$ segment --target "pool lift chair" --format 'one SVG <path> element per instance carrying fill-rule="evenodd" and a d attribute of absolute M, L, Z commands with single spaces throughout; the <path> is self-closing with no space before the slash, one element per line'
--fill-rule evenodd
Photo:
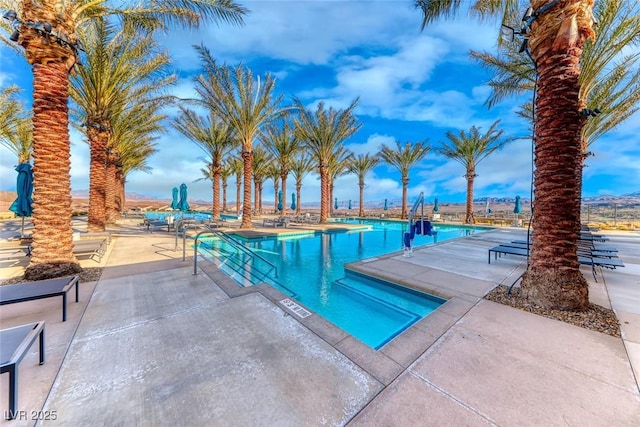
<path fill-rule="evenodd" d="M 413 240 L 416 234 L 419 235 L 437 236 L 437 231 L 432 229 L 432 225 L 430 221 L 426 220 L 424 214 L 424 194 L 422 191 L 418 197 L 408 215 L 408 231 L 404 233 L 403 238 L 404 251 L 403 256 L 406 257 L 410 257 L 413 252 Z M 415 222 L 415 218 L 418 208 L 420 208 L 420 218 Z"/>

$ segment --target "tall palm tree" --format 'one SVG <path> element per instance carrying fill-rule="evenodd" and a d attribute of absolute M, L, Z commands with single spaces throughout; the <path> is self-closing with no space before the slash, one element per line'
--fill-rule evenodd
<path fill-rule="evenodd" d="M 566 0 L 552 3 L 547 0 L 531 0 L 532 13 L 523 23 L 526 36 L 526 48 L 535 64 L 538 75 L 535 109 L 535 201 L 532 225 L 534 230 L 533 241 L 528 270 L 523 277 L 522 288 L 528 299 L 544 307 L 569 310 L 586 308 L 589 304 L 588 285 L 579 268 L 577 245 L 580 217 L 575 208 L 576 196 L 581 190 L 582 132 L 588 117 L 582 113 L 587 106 L 581 98 L 580 59 L 586 40 L 594 37 L 592 10 L 592 3 L 580 0 Z M 415 2 L 423 14 L 423 26 L 441 16 L 456 12 L 462 3 L 455 0 Z M 503 17 L 515 16 L 516 0 L 478 0 L 467 4 L 474 8 L 482 8 L 485 14 L 503 13 Z"/>
<path fill-rule="evenodd" d="M 413 143 L 407 141 L 404 145 L 396 140 L 396 148 L 391 148 L 383 144 L 380 151 L 379 155 L 382 161 L 396 168 L 401 173 L 402 189 L 402 204 L 401 219 L 408 219 L 407 200 L 407 194 L 409 182 L 409 176 L 411 168 L 425 158 L 431 148 L 426 141 Z"/>
<path fill-rule="evenodd" d="M 353 157 L 353 153 L 342 145 L 335 150 L 330 159 L 329 162 L 329 201 L 334 200 L 334 192 L 335 180 L 339 177 L 349 173 L 348 166 Z M 333 216 L 333 204 L 330 203 L 330 212 Z"/>
<path fill-rule="evenodd" d="M 446 135 L 449 141 L 442 142 L 442 146 L 434 148 L 437 152 L 462 164 L 466 170 L 465 177 L 467 180 L 467 191 L 466 204 L 465 223 L 470 224 L 474 223 L 473 200 L 474 182 L 476 175 L 476 167 L 480 162 L 512 140 L 510 139 L 501 139 L 504 131 L 496 129 L 499 123 L 499 120 L 492 124 L 488 131 L 484 134 L 480 134 L 480 128 L 472 126 L 467 134 L 463 129 L 458 135 L 452 132 L 447 132 Z"/>
<path fill-rule="evenodd" d="M 640 51 L 629 51 L 628 46 L 640 42 L 640 20 L 637 4 L 621 0 L 601 0 L 594 5 L 594 15 L 598 23 L 597 38 L 586 42 L 580 60 L 580 99 L 585 105 L 599 109 L 600 113 L 589 118 L 581 133 L 582 161 L 580 168 L 584 168 L 584 162 L 590 153 L 589 148 L 599 137 L 607 133 L 638 111 L 640 104 Z M 533 92 L 535 88 L 536 71 L 533 63 L 512 43 L 505 44 L 498 54 L 471 52 L 472 56 L 494 74 L 489 84 L 493 88 L 487 103 L 490 107 L 509 96 Z M 519 114 L 531 121 L 535 118 L 529 101 L 522 108 Z M 579 216 L 582 200 L 582 194 L 579 190 L 575 196 L 573 208 Z M 577 176 L 582 180 L 582 169 Z M 576 189 L 581 190 L 581 182 Z"/>
<path fill-rule="evenodd" d="M 0 146 L 3 146 L 16 155 L 19 164 L 30 162 L 32 150 L 33 136 L 32 121 L 29 113 L 25 109 L 22 103 L 18 101 L 15 97 L 20 90 L 15 86 L 11 86 L 0 90 L 0 105 L 2 105 L 0 112 Z"/>
<path fill-rule="evenodd" d="M 159 94 L 162 90 L 175 81 L 175 76 L 157 77 L 170 62 L 167 53 L 159 53 L 157 44 L 151 35 L 132 37 L 109 24 L 103 19 L 95 19 L 85 27 L 81 34 L 87 58 L 70 81 L 69 93 L 75 105 L 71 110 L 71 116 L 76 123 L 81 123 L 90 145 L 90 175 L 88 221 L 87 227 L 88 231 L 104 231 L 107 221 L 107 192 L 108 168 L 115 168 L 115 150 L 110 142 L 112 118 L 121 111 L 153 94 Z"/>
<path fill-rule="evenodd" d="M 331 107 L 326 111 L 323 101 L 319 103 L 315 112 L 306 109 L 300 100 L 295 100 L 299 110 L 298 116 L 294 121 L 296 132 L 305 147 L 314 159 L 318 168 L 321 182 L 321 199 L 320 222 L 325 223 L 329 215 L 330 205 L 330 161 L 334 153 L 345 141 L 356 133 L 362 125 L 353 114 L 353 112 L 359 101 L 357 97 L 345 110 L 337 110 Z"/>
<path fill-rule="evenodd" d="M 297 203 L 296 206 L 296 214 L 301 214 L 301 192 L 302 184 L 304 177 L 314 169 L 314 164 L 312 159 L 308 155 L 304 154 L 300 154 L 292 161 L 290 170 L 295 180 L 296 194 Z"/>
<path fill-rule="evenodd" d="M 124 209 L 126 201 L 125 185 L 127 175 L 134 170 L 138 170 L 148 172 L 150 168 L 147 163 L 147 159 L 158 151 L 155 142 L 159 135 L 166 132 L 165 122 L 168 117 L 160 112 L 164 106 L 164 102 L 155 98 L 147 100 L 143 99 L 138 103 L 118 113 L 111 118 L 110 155 L 108 161 L 106 188 L 106 199 L 107 219 L 110 223 Z"/>
<path fill-rule="evenodd" d="M 233 175 L 235 175 L 236 181 L 236 213 L 240 214 L 241 208 L 241 191 L 243 182 L 242 178 L 244 171 L 244 164 L 242 158 L 235 155 L 228 158 L 228 164 L 230 168 Z"/>
<path fill-rule="evenodd" d="M 279 213 L 280 211 L 278 208 L 278 194 L 280 187 L 280 169 L 276 163 L 269 164 L 265 173 L 266 178 L 273 180 L 274 196 L 274 213 Z M 283 203 L 283 211 L 284 209 L 284 201 Z"/>
<path fill-rule="evenodd" d="M 233 171 L 230 164 L 223 161 L 223 165 L 221 170 L 220 179 L 221 177 L 222 195 L 222 211 L 223 213 L 227 211 L 227 199 L 228 179 L 233 175 Z M 227 160 L 229 157 L 227 155 Z"/>
<path fill-rule="evenodd" d="M 268 73 L 262 82 L 261 78 L 255 79 L 250 69 L 242 65 L 232 68 L 225 66 L 218 66 L 206 48 L 199 46 L 197 50 L 203 63 L 203 73 L 195 78 L 196 91 L 199 95 L 203 105 L 209 108 L 226 121 L 235 131 L 242 145 L 242 155 L 244 166 L 244 178 L 243 213 L 240 228 L 252 228 L 251 213 L 251 183 L 253 167 L 253 153 L 254 141 L 264 126 L 284 115 L 288 109 L 280 107 L 282 94 L 274 99 L 275 79 Z"/>
<path fill-rule="evenodd" d="M 229 124 L 224 122 L 219 118 L 211 113 L 206 117 L 200 116 L 192 110 L 180 106 L 180 115 L 174 119 L 173 125 L 177 130 L 194 143 L 205 152 L 208 157 L 210 168 L 210 174 L 212 178 L 212 190 L 213 195 L 212 210 L 213 219 L 220 219 L 220 181 L 223 165 L 223 158 L 237 147 L 237 141 L 234 130 Z"/>
<path fill-rule="evenodd" d="M 2 105 L 2 109 L 0 111 L 0 144 L 6 147 L 13 152 L 17 154 L 15 150 L 16 148 L 10 139 L 14 136 L 17 126 L 24 119 L 25 115 L 24 108 L 20 102 L 15 98 L 20 89 L 16 86 L 12 86 L 1 89 L 0 93 L 0 105 Z"/>
<path fill-rule="evenodd" d="M 269 125 L 265 128 L 263 140 L 265 146 L 274 156 L 279 166 L 279 172 L 283 194 L 286 202 L 287 190 L 287 179 L 291 167 L 291 163 L 296 155 L 301 149 L 301 144 L 292 127 L 288 122 L 282 120 L 282 123 Z M 287 207 L 285 202 L 282 210 L 281 215 L 286 216 Z"/>
<path fill-rule="evenodd" d="M 380 161 L 380 157 L 376 155 L 372 155 L 368 153 L 366 154 L 360 154 L 353 158 L 348 166 L 348 171 L 358 176 L 359 194 L 359 211 L 358 215 L 363 218 L 364 214 L 364 191 L 366 175 L 379 165 Z"/>
<path fill-rule="evenodd" d="M 69 75 L 77 62 L 79 49 L 77 31 L 82 26 L 95 18 L 118 15 L 128 28 L 135 28 L 146 31 L 169 28 L 173 24 L 196 27 L 203 21 L 241 23 L 246 10 L 231 0 L 176 1 L 170 0 L 113 3 L 106 0 L 97 0 L 93 2 L 44 0 L 36 2 L 22 0 L 18 3 L 11 0 L 0 0 L 0 10 L 12 9 L 22 22 L 33 25 L 20 24 L 17 43 L 23 47 L 27 61 L 32 65 L 33 79 L 33 118 L 34 140 L 33 144 L 34 174 L 33 248 L 29 266 L 25 269 L 25 279 L 39 279 L 58 276 L 79 271 L 79 265 L 73 254 L 73 232 L 71 220 L 70 148 L 68 122 L 68 97 Z M 44 31 L 34 28 L 33 23 L 42 23 Z"/>
<path fill-rule="evenodd" d="M 253 155 L 253 168 L 254 194 L 254 205 L 255 215 L 258 216 L 262 214 L 262 198 L 263 182 L 268 176 L 269 168 L 274 160 L 272 155 L 259 145 L 254 148 Z M 243 216 L 244 218 L 244 211 Z"/>

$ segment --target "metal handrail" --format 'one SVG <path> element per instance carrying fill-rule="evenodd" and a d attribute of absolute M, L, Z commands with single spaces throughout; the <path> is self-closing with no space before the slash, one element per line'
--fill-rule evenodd
<path fill-rule="evenodd" d="M 251 258 L 255 257 L 269 265 L 274 272 L 275 278 L 278 278 L 278 273 L 277 266 L 272 263 L 260 255 L 254 252 L 228 234 L 221 230 L 214 230 L 209 228 L 197 234 L 195 238 L 194 249 L 194 270 L 193 274 L 197 276 L 197 259 L 198 241 L 201 235 L 207 233 L 217 235 L 222 237 L 222 240 L 246 254 Z"/>

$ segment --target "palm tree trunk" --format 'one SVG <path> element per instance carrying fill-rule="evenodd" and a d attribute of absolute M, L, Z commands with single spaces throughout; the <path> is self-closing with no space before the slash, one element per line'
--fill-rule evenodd
<path fill-rule="evenodd" d="M 277 215 L 278 213 L 278 197 L 279 183 L 277 179 L 275 179 L 274 182 L 274 211 Z M 285 201 L 283 198 L 283 210 Z"/>
<path fill-rule="evenodd" d="M 252 167 L 253 153 L 251 150 L 251 146 L 247 147 L 244 147 L 242 154 L 244 169 L 243 181 L 244 187 L 242 217 L 240 228 L 243 229 L 253 228 L 251 217 L 251 196 L 252 174 Z"/>
<path fill-rule="evenodd" d="M 220 184 L 221 168 L 220 159 L 216 159 L 212 162 L 211 173 L 213 178 L 212 183 L 213 200 L 212 205 L 212 211 L 213 219 L 220 220 Z"/>
<path fill-rule="evenodd" d="M 287 186 L 286 184 L 288 173 L 285 173 L 281 175 L 281 182 L 283 198 L 282 209 L 283 207 L 281 214 L 282 216 L 286 216 L 287 210 Z"/>
<path fill-rule="evenodd" d="M 463 221 L 467 224 L 472 224 L 475 222 L 474 217 L 474 208 L 473 204 L 474 188 L 474 182 L 476 175 L 475 168 L 468 168 L 466 176 L 467 180 L 467 194 L 466 198 L 465 221 Z"/>
<path fill-rule="evenodd" d="M 589 305 L 588 286 L 579 269 L 576 243 L 578 238 L 579 210 L 576 214 L 576 194 L 581 191 L 578 173 L 582 156 L 581 143 L 581 130 L 586 120 L 580 113 L 582 107 L 579 100 L 579 61 L 585 39 L 589 31 L 579 32 L 576 23 L 581 24 L 574 11 L 569 13 L 569 7 L 576 6 L 580 1 L 568 0 L 558 4 L 552 13 L 542 15 L 538 18 L 539 32 L 546 30 L 559 22 L 557 31 L 549 37 L 548 31 L 532 41 L 531 52 L 536 61 L 538 73 L 538 94 L 536 102 L 535 191 L 535 202 L 533 224 L 534 231 L 529 270 L 523 276 L 522 287 L 525 294 L 532 301 L 545 307 L 566 310 L 584 309 Z"/>
<path fill-rule="evenodd" d="M 328 167 L 321 165 L 319 169 L 320 174 L 320 178 L 321 184 L 320 183 L 321 193 L 320 221 L 320 223 L 326 223 L 327 221 L 329 211 L 328 208 L 330 203 L 329 196 L 330 198 L 329 191 L 330 190 L 328 185 L 329 181 L 329 176 Z"/>
<path fill-rule="evenodd" d="M 302 185 L 301 181 L 297 181 L 296 184 L 296 191 L 297 201 L 296 210 L 296 214 L 300 214 L 301 212 L 301 189 Z"/>
<path fill-rule="evenodd" d="M 242 177 L 240 175 L 236 175 L 236 212 L 238 213 L 240 212 L 241 200 L 241 199 Z"/>
<path fill-rule="evenodd" d="M 64 62 L 50 62 L 45 64 L 33 63 L 33 137 L 34 181 L 33 240 L 30 264 L 25 271 L 25 279 L 34 280 L 78 272 L 81 270 L 73 253 L 73 231 L 71 221 L 72 208 L 70 174 L 70 151 L 68 121 L 68 68 Z"/>
<path fill-rule="evenodd" d="M 105 231 L 106 225 L 106 199 L 107 163 L 107 153 L 106 153 L 109 134 L 104 131 L 100 131 L 93 127 L 88 127 L 87 132 L 90 148 L 90 165 L 89 188 L 89 201 L 87 230 L 90 232 L 101 232 Z"/>
<path fill-rule="evenodd" d="M 365 184 L 363 179 L 359 179 L 359 215 L 360 217 L 364 217 L 364 188 Z"/>
<path fill-rule="evenodd" d="M 227 194 L 228 184 L 227 179 L 223 179 L 222 182 L 222 212 L 226 212 L 227 210 Z"/>
<path fill-rule="evenodd" d="M 408 189 L 409 179 L 406 175 L 402 175 L 402 204 L 401 219 L 408 219 L 407 196 Z"/>
<path fill-rule="evenodd" d="M 107 161 L 107 168 L 105 190 L 105 197 L 106 219 L 108 224 L 115 224 L 119 215 L 119 211 L 116 204 L 117 194 L 117 173 L 118 169 L 117 165 L 119 157 L 113 154 L 108 156 Z"/>

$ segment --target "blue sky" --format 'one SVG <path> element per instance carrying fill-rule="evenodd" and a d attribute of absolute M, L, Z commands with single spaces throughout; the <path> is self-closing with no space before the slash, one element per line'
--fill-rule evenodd
<path fill-rule="evenodd" d="M 337 108 L 346 108 L 357 96 L 361 99 L 355 113 L 363 126 L 345 145 L 355 153 L 375 153 L 383 143 L 427 140 L 433 147 L 445 140 L 446 131 L 468 131 L 472 124 L 485 130 L 498 118 L 507 136 L 525 136 L 527 125 L 514 114 L 523 99 L 513 99 L 489 110 L 483 105 L 489 93 L 488 74 L 469 58 L 468 50 L 495 51 L 498 24 L 462 17 L 454 21 L 443 21 L 421 32 L 420 15 L 410 0 L 366 1 L 239 1 L 251 10 L 244 27 L 210 26 L 197 30 L 174 31 L 160 39 L 170 53 L 180 79 L 173 92 L 180 97 L 194 97 L 191 75 L 198 72 L 200 64 L 192 45 L 205 44 L 218 61 L 233 65 L 242 62 L 258 74 L 271 73 L 277 77 L 276 87 L 288 103 L 294 95 L 313 109 L 319 100 Z M 628 193 L 640 190 L 640 140 L 640 121 L 637 115 L 592 145 L 584 180 L 584 196 Z M 149 159 L 152 173 L 134 172 L 128 176 L 127 191 L 169 199 L 172 187 L 184 182 L 188 185 L 190 199 L 211 200 L 211 184 L 206 182 L 192 182 L 201 176 L 200 169 L 204 167 L 203 152 L 175 131 L 171 130 L 159 139 L 159 152 Z M 531 143 L 527 140 L 518 140 L 478 164 L 474 197 L 529 197 L 531 181 Z M 413 168 L 410 175 L 409 198 L 413 199 L 423 190 L 428 201 L 437 196 L 440 201 L 463 202 L 467 193 L 463 165 L 437 154 L 432 150 L 423 162 Z M 401 199 L 401 188 L 398 171 L 381 164 L 366 179 L 365 200 Z M 0 47 L 0 87 L 16 84 L 26 89 L 25 96 L 30 95 L 30 70 L 24 59 L 5 46 Z M 89 151 L 80 134 L 72 130 L 72 190 L 88 189 Z M 15 155 L 0 147 L 0 189 L 15 190 Z M 351 174 L 337 179 L 335 194 L 340 200 L 358 200 L 357 178 Z M 303 200 L 316 202 L 320 197 L 318 175 L 310 174 L 303 184 Z M 269 180 L 264 186 L 264 200 L 273 200 L 273 185 Z M 290 176 L 287 188 L 292 190 L 294 182 Z M 229 198 L 236 198 L 234 189 Z"/>

